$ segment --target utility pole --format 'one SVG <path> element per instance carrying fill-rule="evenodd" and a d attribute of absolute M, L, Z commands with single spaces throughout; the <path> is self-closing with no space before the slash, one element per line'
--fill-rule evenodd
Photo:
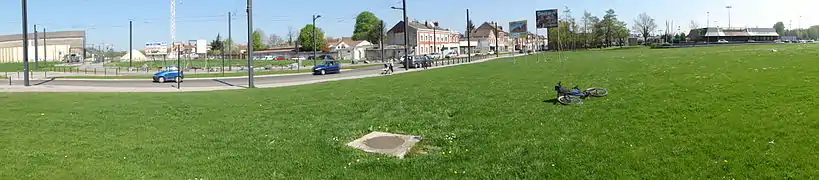
<path fill-rule="evenodd" d="M 383 44 L 384 30 L 384 22 L 382 19 L 380 22 L 380 29 L 379 40 L 379 44 L 381 52 L 381 62 L 384 62 L 384 48 Z"/>
<path fill-rule="evenodd" d="M 29 53 L 28 48 L 29 44 L 28 33 L 27 24 L 28 26 L 27 19 L 27 0 L 22 0 L 22 20 L 23 42 L 23 46 L 24 76 L 24 86 L 30 86 L 29 77 L 30 73 L 29 75 L 28 56 Z"/>
<path fill-rule="evenodd" d="M 312 20 L 313 30 L 312 28 L 313 50 L 313 54 L 314 66 L 317 65 L 317 58 L 318 60 L 317 51 L 317 45 L 316 28 L 317 30 L 316 23 L 316 19 L 320 18 L 322 16 L 318 15 L 313 15 Z"/>
<path fill-rule="evenodd" d="M 437 35 L 436 31 L 437 27 L 436 23 L 433 23 L 432 27 L 433 31 L 433 45 L 432 52 L 437 52 Z"/>
<path fill-rule="evenodd" d="M 253 42 L 252 33 L 253 29 L 252 20 L 252 0 L 247 0 L 248 28 L 248 54 L 247 58 L 248 64 L 248 88 L 254 88 L 253 69 L 252 63 L 253 51 Z"/>
<path fill-rule="evenodd" d="M 232 12 L 229 12 L 228 17 L 228 43 L 226 43 L 228 48 L 228 54 L 230 57 L 230 51 L 232 51 L 233 40 L 232 39 L 232 21 L 231 23 L 232 17 Z"/>
<path fill-rule="evenodd" d="M 471 62 L 471 34 L 469 24 L 470 20 L 469 13 L 469 9 L 466 9 L 467 26 L 466 30 L 467 42 L 467 52 L 468 56 L 467 61 L 470 62 Z"/>
<path fill-rule="evenodd" d="M 222 51 L 222 55 L 221 60 L 222 58 L 222 63 L 221 68 L 222 76 L 224 76 L 225 58 L 226 51 L 225 47 L 227 46 L 227 40 L 224 41 L 226 42 L 222 42 L 222 46 L 221 51 Z M 228 29 L 230 32 L 230 18 L 231 12 L 229 12 L 228 15 Z"/>
<path fill-rule="evenodd" d="M 184 69 L 183 71 L 181 64 L 181 60 L 182 46 L 181 44 L 177 46 L 177 69 L 179 72 L 179 78 L 176 78 L 179 80 L 175 80 L 177 84 L 177 89 L 180 89 L 181 87 L 181 78 L 182 80 Z"/>
<path fill-rule="evenodd" d="M 35 58 L 34 56 L 35 62 L 34 69 L 38 69 L 39 53 L 38 40 L 39 42 L 37 26 L 38 25 L 34 24 L 34 50 Z"/>
<path fill-rule="evenodd" d="M 43 47 L 44 57 L 44 61 L 47 61 L 47 32 L 45 28 L 43 28 L 43 39 L 44 43 L 43 41 L 44 49 Z M 35 62 L 35 68 L 37 68 L 38 62 Z"/>
<path fill-rule="evenodd" d="M 133 66 L 132 62 L 133 60 L 133 27 L 132 20 L 130 20 L 129 23 L 129 48 L 128 52 L 129 56 L 129 68 L 132 68 Z"/>
<path fill-rule="evenodd" d="M 499 33 L 498 31 L 499 29 L 497 25 L 497 22 L 494 22 L 495 27 L 494 25 L 495 30 L 494 28 L 495 36 L 495 51 L 494 49 L 496 57 L 499 57 L 499 42 L 498 44 L 499 38 Z"/>
<path fill-rule="evenodd" d="M 408 52 L 409 47 L 408 28 L 408 21 L 406 5 L 406 0 L 402 0 L 402 6 L 401 10 L 403 11 L 404 28 L 405 54 L 405 59 L 404 57 L 405 65 L 405 70 L 409 70 L 409 50 Z"/>

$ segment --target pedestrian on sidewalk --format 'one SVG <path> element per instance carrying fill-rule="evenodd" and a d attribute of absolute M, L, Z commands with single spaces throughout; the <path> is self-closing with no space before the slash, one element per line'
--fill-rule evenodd
<path fill-rule="evenodd" d="M 391 60 L 388 62 L 389 74 L 392 74 L 394 71 L 394 64 L 392 60 Z"/>

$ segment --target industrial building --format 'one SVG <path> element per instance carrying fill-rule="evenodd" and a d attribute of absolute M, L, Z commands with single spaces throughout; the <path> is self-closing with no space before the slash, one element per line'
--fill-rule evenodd
<path fill-rule="evenodd" d="M 745 42 L 750 40 L 763 42 L 768 41 L 772 41 L 779 40 L 780 36 L 779 35 L 774 28 L 718 28 L 713 27 L 709 28 L 692 29 L 689 34 L 688 38 L 696 42 L 718 42 L 719 40 L 734 41 Z"/>
<path fill-rule="evenodd" d="M 86 32 L 84 31 L 60 31 L 58 32 L 38 32 L 37 35 L 38 40 L 37 43 L 38 48 L 37 55 L 40 61 L 63 61 L 68 59 L 72 56 L 83 56 L 83 45 L 85 40 Z M 23 49 L 22 34 L 17 34 L 13 35 L 4 35 L 0 36 L 0 63 L 17 62 L 23 62 Z M 35 39 L 34 33 L 28 33 L 29 43 L 28 53 L 30 61 L 34 61 L 35 57 L 34 39 Z"/>

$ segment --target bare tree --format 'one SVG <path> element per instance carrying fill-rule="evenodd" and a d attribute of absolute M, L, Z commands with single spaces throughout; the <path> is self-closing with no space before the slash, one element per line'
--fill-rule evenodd
<path fill-rule="evenodd" d="M 284 43 L 284 42 L 283 38 L 277 35 L 273 34 L 272 34 L 266 39 L 267 41 L 267 45 L 270 47 L 276 47 Z"/>
<path fill-rule="evenodd" d="M 644 39 L 644 43 L 648 42 L 648 38 L 651 34 L 651 32 L 653 32 L 657 29 L 657 25 L 654 19 L 648 15 L 644 12 L 639 15 L 638 17 L 639 18 L 634 20 L 634 24 L 632 28 L 632 30 L 637 32 L 641 34 L 642 35 Z"/>
<path fill-rule="evenodd" d="M 692 20 L 690 22 L 689 28 L 693 30 L 694 29 L 699 29 L 699 25 L 696 21 Z"/>

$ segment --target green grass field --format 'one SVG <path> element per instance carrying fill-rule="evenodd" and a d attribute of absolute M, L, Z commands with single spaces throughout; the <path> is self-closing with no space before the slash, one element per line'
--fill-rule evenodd
<path fill-rule="evenodd" d="M 24 71 L 24 64 L 22 63 L 0 63 L 0 72 L 20 72 Z M 39 62 L 38 64 L 38 68 L 35 68 L 34 65 L 35 64 L 32 60 L 29 64 L 32 71 L 45 71 L 49 70 L 57 64 L 56 62 Z"/>
<path fill-rule="evenodd" d="M 397 75 L 282 88 L 211 92 L 170 93 L 5 93 L 0 95 L 0 152 L 0 179 L 420 179 L 778 179 L 787 178 L 806 179 L 819 176 L 819 154 L 816 149 L 819 142 L 819 99 L 816 45 L 754 45 L 723 47 L 672 49 L 638 49 L 585 52 L 549 53 L 539 58 L 533 56 Z M 398 159 L 361 152 L 344 145 L 350 141 L 373 130 L 423 136 L 422 140 L 406 159 Z M 609 97 L 589 99 L 582 106 L 558 106 L 549 100 L 554 98 L 553 85 L 559 81 L 571 85 L 608 87 Z"/>

